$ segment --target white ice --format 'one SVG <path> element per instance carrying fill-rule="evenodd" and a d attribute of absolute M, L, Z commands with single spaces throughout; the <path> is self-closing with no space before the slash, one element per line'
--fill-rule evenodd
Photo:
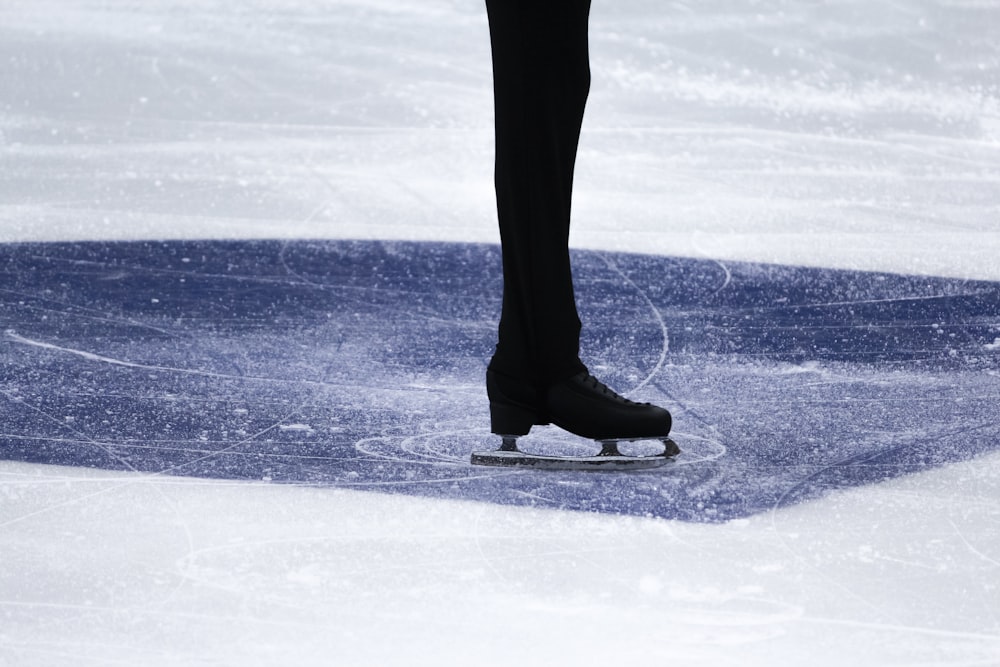
<path fill-rule="evenodd" d="M 1000 456 L 991 456 L 715 526 L 358 493 L 0 463 L 0 665 L 117 664 L 583 664 L 1000 664 Z M 494 242 L 489 47 L 484 8 L 477 0 L 145 0 L 5 0 L 0 6 L 0 241 L 142 238 L 376 238 Z M 573 243 L 578 247 L 1000 280 L 1000 3 L 988 0 L 700 1 L 596 0 L 592 14 L 593 87 L 579 160 Z"/>

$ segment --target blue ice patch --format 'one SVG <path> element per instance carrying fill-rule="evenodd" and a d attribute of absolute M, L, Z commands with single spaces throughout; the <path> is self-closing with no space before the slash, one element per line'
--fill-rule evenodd
<path fill-rule="evenodd" d="M 177 475 L 259 480 L 698 521 L 723 521 L 822 496 L 830 490 L 868 484 L 1000 449 L 1000 287 L 998 283 L 579 251 L 573 257 L 584 334 L 583 357 L 594 373 L 621 392 L 668 406 L 675 418 L 675 437 L 684 452 L 677 462 L 651 472 L 597 473 L 497 470 L 470 466 L 469 452 L 498 445 L 490 434 L 483 374 L 494 343 L 502 280 L 497 246 L 435 243 L 245 241 L 21 244 L 0 246 L 0 406 L 0 455 L 3 459 Z M 536 428 L 524 446 L 581 455 L 595 448 L 550 428 Z"/>

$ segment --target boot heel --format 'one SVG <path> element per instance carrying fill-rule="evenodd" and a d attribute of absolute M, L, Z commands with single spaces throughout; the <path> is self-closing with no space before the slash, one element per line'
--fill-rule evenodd
<path fill-rule="evenodd" d="M 536 420 L 536 416 L 533 411 L 516 405 L 490 402 L 491 422 L 491 431 L 496 434 L 512 436 L 521 436 L 527 434 Z"/>

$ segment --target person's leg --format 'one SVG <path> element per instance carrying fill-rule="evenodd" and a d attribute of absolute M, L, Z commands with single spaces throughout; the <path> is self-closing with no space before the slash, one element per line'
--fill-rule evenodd
<path fill-rule="evenodd" d="M 625 400 L 591 376 L 579 358 L 580 321 L 575 304 L 568 245 L 574 165 L 590 81 L 588 42 L 589 0 L 487 0 L 493 57 L 496 128 L 496 190 L 503 259 L 504 290 L 498 345 L 486 375 L 493 432 L 506 436 L 525 435 L 534 424 L 553 423 L 577 435 L 597 439 L 666 438 L 672 421 L 666 409 Z"/>
<path fill-rule="evenodd" d="M 575 304 L 568 248 L 573 171 L 590 80 L 587 31 L 590 0 L 487 0 L 493 57 L 496 127 L 495 185 L 503 254 L 504 288 L 498 347 L 489 368 L 498 373 L 542 388 L 586 370 L 578 358 L 580 323 Z"/>

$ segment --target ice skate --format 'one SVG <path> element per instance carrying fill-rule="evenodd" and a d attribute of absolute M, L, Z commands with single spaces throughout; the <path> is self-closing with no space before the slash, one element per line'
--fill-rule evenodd
<path fill-rule="evenodd" d="M 487 371 L 487 388 L 490 401 L 492 432 L 501 436 L 501 448 L 492 452 L 477 452 L 472 455 L 472 464 L 502 466 L 529 466 L 554 469 L 651 468 L 665 464 L 681 451 L 669 437 L 671 417 L 668 411 L 648 403 L 639 403 L 620 396 L 587 372 L 582 372 L 566 380 L 541 389 L 494 372 Z M 597 441 L 601 450 L 592 456 L 569 457 L 539 455 L 520 451 L 517 446 L 517 438 L 528 433 L 532 426 L 550 423 L 581 437 Z M 659 455 L 639 456 L 622 455 L 618 446 L 622 441 L 656 440 L 663 444 L 665 450 Z"/>

